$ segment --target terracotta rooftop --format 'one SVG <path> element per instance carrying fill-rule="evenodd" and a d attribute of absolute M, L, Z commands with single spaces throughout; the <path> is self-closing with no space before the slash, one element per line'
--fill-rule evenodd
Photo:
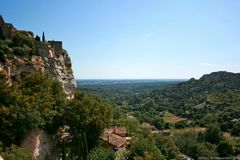
<path fill-rule="evenodd" d="M 117 148 L 119 148 L 125 145 L 127 141 L 126 140 L 126 139 L 122 137 L 115 134 L 104 134 L 102 137 L 102 139 L 106 141 L 110 144 Z"/>
<path fill-rule="evenodd" d="M 108 128 L 104 130 L 104 133 L 110 133 L 108 134 L 113 133 L 123 137 L 126 136 L 126 128 L 124 127 L 110 127 L 112 128 Z"/>
<path fill-rule="evenodd" d="M 113 147 L 118 150 L 120 148 L 126 148 L 129 143 L 129 142 L 131 139 L 131 137 L 126 137 L 126 128 L 124 127 L 113 127 L 105 129 L 101 137 L 101 138 Z"/>
<path fill-rule="evenodd" d="M 115 127 L 114 130 L 115 133 L 118 134 L 126 134 L 126 128 L 124 127 Z"/>

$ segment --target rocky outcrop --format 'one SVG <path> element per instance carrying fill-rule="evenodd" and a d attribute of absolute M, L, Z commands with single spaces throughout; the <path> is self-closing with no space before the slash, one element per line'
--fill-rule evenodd
<path fill-rule="evenodd" d="M 55 49 L 50 45 L 46 46 L 38 46 L 38 54 L 36 55 L 32 55 L 31 58 L 31 62 L 33 67 L 35 71 L 38 71 L 43 73 L 45 72 L 49 74 L 55 79 L 59 81 L 62 85 L 69 98 L 73 98 L 75 88 L 77 87 L 76 82 L 74 78 L 73 73 L 71 66 L 71 60 L 66 51 L 61 48 L 58 50 Z"/>
<path fill-rule="evenodd" d="M 27 150 L 32 153 L 35 158 L 39 160 L 46 160 L 46 159 L 50 160 L 54 160 L 59 159 L 59 155 L 61 152 L 61 148 L 58 148 L 60 147 L 56 145 L 57 143 L 56 137 L 52 136 L 49 136 L 46 132 L 42 130 L 37 129 L 35 130 L 34 130 L 25 135 L 25 137 L 22 142 L 21 147 L 25 148 Z"/>
<path fill-rule="evenodd" d="M 0 70 L 2 70 L 6 73 L 8 80 L 10 84 L 14 81 L 16 81 L 20 82 L 23 77 L 31 73 L 32 72 L 36 72 L 47 73 L 57 80 L 61 83 L 64 90 L 70 99 L 73 98 L 75 87 L 76 89 L 76 82 L 74 78 L 73 73 L 71 66 L 71 61 L 66 51 L 62 49 L 62 52 L 59 53 L 54 50 L 50 45 L 46 45 L 42 46 L 38 46 L 38 52 L 35 54 L 22 56 L 12 55 L 7 58 L 5 63 L 0 63 Z"/>
<path fill-rule="evenodd" d="M 3 53 L 2 57 L 0 53 L 0 69 L 6 73 L 9 84 L 10 84 L 14 81 L 21 82 L 22 78 L 32 72 L 36 72 L 47 73 L 60 82 L 69 99 L 73 98 L 75 89 L 77 85 L 73 75 L 73 72 L 71 66 L 71 60 L 66 51 L 62 47 L 62 41 L 57 41 L 41 42 L 35 41 L 34 48 L 24 48 L 24 53 L 20 55 L 14 53 L 13 48 L 5 47 L 4 51 L 6 50 L 7 53 Z M 5 23 L 2 17 L 0 15 L 1 19 L 0 27 L 3 33 L 9 33 L 3 35 L 6 41 L 11 42 L 12 34 L 16 33 L 20 33 L 25 36 L 31 37 L 34 40 L 32 32 L 27 31 L 17 30 L 11 24 Z M 3 27 L 7 24 L 10 28 L 6 29 Z"/>

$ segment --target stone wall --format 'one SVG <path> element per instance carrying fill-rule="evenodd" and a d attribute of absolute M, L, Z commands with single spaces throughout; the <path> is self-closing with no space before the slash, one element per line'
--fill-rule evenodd
<path fill-rule="evenodd" d="M 63 49 L 62 46 L 62 41 L 48 41 L 48 42 L 54 50 L 55 51 L 55 55 L 56 53 L 61 54 Z"/>

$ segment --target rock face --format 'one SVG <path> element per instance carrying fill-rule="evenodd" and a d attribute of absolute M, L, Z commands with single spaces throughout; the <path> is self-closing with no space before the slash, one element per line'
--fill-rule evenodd
<path fill-rule="evenodd" d="M 30 52 L 25 51 L 24 55 L 17 55 L 13 53 L 12 48 L 7 47 L 8 52 L 4 58 L 4 60 L 0 61 L 0 71 L 3 70 L 6 74 L 10 85 L 14 80 L 15 81 L 21 82 L 21 79 L 32 72 L 36 72 L 47 73 L 60 82 L 69 99 L 73 99 L 75 89 L 77 85 L 73 75 L 73 72 L 71 66 L 71 60 L 66 51 L 62 47 L 62 41 L 49 41 L 47 42 L 40 42 L 35 44 L 35 50 Z M 33 34 L 28 31 L 17 30 L 13 27 L 11 28 L 12 24 L 6 23 L 0 15 L 0 28 L 2 31 L 2 33 L 9 33 L 3 35 L 6 41 L 11 41 L 12 34 L 17 32 L 23 34 L 32 38 L 33 40 Z M 11 27 L 6 29 L 3 27 L 7 25 L 7 26 Z"/>
<path fill-rule="evenodd" d="M 76 82 L 74 78 L 73 73 L 71 66 L 71 61 L 66 51 L 62 49 L 61 48 L 61 52 L 55 52 L 55 51 L 51 45 L 46 45 L 48 46 L 43 45 L 45 46 L 38 46 L 38 51 L 35 55 L 31 55 L 21 56 L 12 55 L 12 57 L 7 58 L 5 63 L 0 63 L 0 70 L 2 70 L 6 73 L 8 80 L 10 84 L 14 81 L 18 81 L 20 82 L 23 77 L 31 73 L 32 72 L 36 72 L 47 73 L 57 80 L 62 84 L 64 90 L 70 99 L 73 98 L 75 87 L 76 89 Z"/>
<path fill-rule="evenodd" d="M 23 140 L 23 142 L 21 146 L 32 153 L 34 157 L 38 158 L 40 160 L 45 160 L 48 155 L 49 155 L 51 151 L 51 147 L 54 146 L 50 143 L 54 143 L 50 139 L 49 135 L 45 134 L 47 133 L 41 130 L 37 129 L 33 131 L 28 133 Z"/>

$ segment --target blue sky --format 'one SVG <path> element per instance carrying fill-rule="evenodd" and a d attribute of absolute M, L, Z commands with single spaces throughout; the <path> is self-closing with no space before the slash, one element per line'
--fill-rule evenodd
<path fill-rule="evenodd" d="M 148 79 L 171 78 L 189 78 L 193 77 L 198 78 L 204 74 L 216 71 L 222 70 L 234 72 L 240 72 L 240 0 L 131 0 L 43 0 L 39 1 L 31 0 L 1 0 L 1 9 L 0 13 L 5 19 L 5 21 L 13 23 L 15 27 L 19 29 L 30 30 L 39 35 L 44 31 L 47 40 L 62 40 L 64 48 L 67 50 L 72 60 L 75 78 L 82 79 Z"/>

